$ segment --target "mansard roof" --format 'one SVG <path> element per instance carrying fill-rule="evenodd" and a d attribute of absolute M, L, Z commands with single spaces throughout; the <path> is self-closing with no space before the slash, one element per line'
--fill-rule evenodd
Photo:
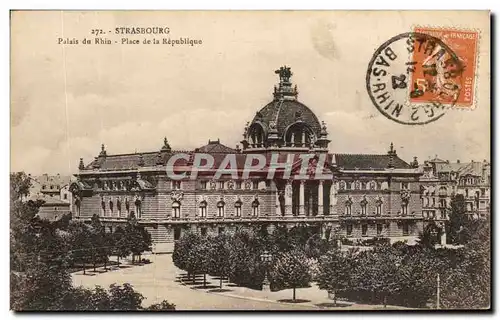
<path fill-rule="evenodd" d="M 478 162 L 472 161 L 468 163 L 445 163 L 436 165 L 436 172 L 457 172 L 461 176 L 469 175 L 478 176 L 483 176 L 483 168 L 488 171 L 489 169 L 489 162 Z"/>
<path fill-rule="evenodd" d="M 382 154 L 335 154 L 335 163 L 338 168 L 345 169 L 386 169 L 388 168 L 391 160 L 390 159 L 392 156 L 392 164 L 395 169 L 411 169 L 412 167 L 406 162 L 400 158 L 396 155 Z"/>

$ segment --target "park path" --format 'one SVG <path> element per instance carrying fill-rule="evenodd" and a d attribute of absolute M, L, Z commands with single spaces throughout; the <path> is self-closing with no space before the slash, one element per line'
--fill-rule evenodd
<path fill-rule="evenodd" d="M 332 307 L 332 300 L 328 299 L 326 291 L 318 289 L 314 284 L 309 288 L 303 288 L 297 289 L 297 299 L 306 300 L 300 303 L 291 303 L 282 301 L 292 299 L 292 288 L 275 292 L 256 290 L 242 287 L 223 281 L 223 292 L 217 292 L 219 287 L 219 278 L 207 276 L 208 288 L 202 288 L 202 275 L 198 276 L 197 281 L 194 285 L 188 281 L 184 282 L 186 273 L 174 266 L 170 253 L 161 255 L 148 255 L 144 257 L 151 260 L 151 264 L 136 266 L 125 265 L 105 272 L 100 267 L 95 274 L 91 269 L 87 270 L 87 275 L 83 275 L 81 271 L 73 273 L 73 285 L 92 288 L 96 285 L 107 288 L 114 283 L 118 284 L 129 283 L 146 298 L 142 304 L 146 306 L 166 300 L 175 304 L 177 310 L 319 310 L 323 309 L 336 310 L 366 310 L 381 309 L 383 306 L 355 304 L 346 304 L 342 307 Z"/>

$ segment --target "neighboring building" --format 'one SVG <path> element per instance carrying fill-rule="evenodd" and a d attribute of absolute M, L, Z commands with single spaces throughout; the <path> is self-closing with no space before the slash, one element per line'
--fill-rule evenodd
<path fill-rule="evenodd" d="M 191 230 L 204 234 L 213 234 L 258 225 L 272 229 L 277 225 L 293 226 L 305 223 L 324 235 L 338 229 L 346 237 L 359 239 L 376 236 L 384 236 L 396 240 L 414 240 L 423 228 L 424 220 L 422 213 L 419 178 L 421 174 L 416 160 L 409 164 L 399 158 L 392 145 L 386 153 L 372 155 L 328 154 L 329 142 L 327 128 L 308 107 L 297 100 L 298 92 L 290 81 L 291 71 L 285 67 L 277 71 L 280 77 L 279 85 L 274 88 L 274 99 L 260 110 L 244 129 L 242 149 L 226 147 L 218 140 L 191 151 L 172 150 L 166 138 L 161 148 L 153 152 L 108 155 L 103 144 L 100 154 L 86 166 L 81 158 L 76 181 L 69 186 L 73 195 L 74 219 L 89 220 L 95 214 L 99 214 L 104 224 L 111 230 L 124 223 L 132 212 L 152 235 L 156 251 L 168 251 L 185 230 Z M 229 172 L 214 180 L 214 169 L 198 171 L 196 180 L 186 179 L 180 181 L 168 179 L 167 170 L 182 172 L 190 169 L 196 156 L 208 152 L 216 159 L 212 168 L 218 168 L 227 155 L 234 155 L 238 169 L 235 176 Z M 242 172 L 246 157 L 251 154 L 264 156 L 266 166 L 244 178 Z M 312 154 L 306 176 L 300 169 L 301 155 Z M 189 159 L 177 159 L 174 168 L 167 167 L 168 160 L 182 153 L 189 153 Z M 287 177 L 284 165 L 275 169 L 274 162 L 291 165 L 291 176 Z M 273 179 L 266 179 L 270 170 L 277 170 Z M 324 173 L 322 178 L 310 172 Z"/>
<path fill-rule="evenodd" d="M 29 175 L 31 179 L 32 185 L 30 189 L 30 195 L 38 197 L 39 196 L 52 197 L 61 198 L 61 190 L 65 185 L 69 185 L 71 178 L 70 176 L 65 176 L 58 174 L 54 175 L 44 174 L 39 176 L 35 176 Z"/>
<path fill-rule="evenodd" d="M 66 214 L 71 213 L 70 208 L 70 203 L 61 200 L 57 197 L 43 196 L 31 196 L 26 200 L 33 200 L 31 201 L 41 200 L 45 202 L 39 208 L 37 216 L 44 220 L 55 221 L 61 218 Z"/>
<path fill-rule="evenodd" d="M 491 185 L 491 164 L 485 160 L 481 162 L 472 161 L 467 163 L 463 163 L 459 161 L 452 163 L 440 159 L 436 156 L 434 159 L 427 161 L 424 166 L 424 177 L 428 176 L 432 176 L 436 190 L 436 194 L 439 198 L 439 203 L 440 211 L 443 212 L 449 207 L 452 195 L 461 194 L 465 197 L 467 214 L 475 218 L 486 218 L 490 211 Z"/>

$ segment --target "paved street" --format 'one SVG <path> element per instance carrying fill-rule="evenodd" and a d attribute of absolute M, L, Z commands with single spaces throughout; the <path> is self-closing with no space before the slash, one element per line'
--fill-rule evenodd
<path fill-rule="evenodd" d="M 328 299 L 326 291 L 320 290 L 315 286 L 308 288 L 297 289 L 297 299 L 307 300 L 301 303 L 295 303 L 279 302 L 292 298 L 292 290 L 288 289 L 277 292 L 267 292 L 240 287 L 224 282 L 223 286 L 224 292 L 210 292 L 219 285 L 219 280 L 206 276 L 210 286 L 206 289 L 200 288 L 202 277 L 197 278 L 198 283 L 194 285 L 190 283 L 183 284 L 179 280 L 180 276 L 186 273 L 174 266 L 170 254 L 163 255 L 153 255 L 145 256 L 153 263 L 141 266 L 125 266 L 119 269 L 105 272 L 100 270 L 95 274 L 88 269 L 86 276 L 80 271 L 73 274 L 73 283 L 77 286 L 93 287 L 97 285 L 107 288 L 114 283 L 118 284 L 129 283 L 145 297 L 144 306 L 159 302 L 165 299 L 174 304 L 178 310 L 311 310 L 332 309 L 346 310 L 361 309 L 380 309 L 380 306 L 355 304 L 342 307 L 331 307 L 332 301 Z"/>

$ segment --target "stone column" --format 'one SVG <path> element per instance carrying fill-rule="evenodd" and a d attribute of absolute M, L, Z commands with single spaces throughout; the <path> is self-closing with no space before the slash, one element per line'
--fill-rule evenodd
<path fill-rule="evenodd" d="M 323 191 L 323 180 L 321 180 L 319 181 L 318 190 L 318 215 L 324 215 L 324 211 L 323 206 L 324 202 Z"/>
<path fill-rule="evenodd" d="M 285 216 L 289 216 L 293 214 L 292 209 L 293 192 L 292 183 L 291 181 L 287 181 L 285 188 Z"/>
<path fill-rule="evenodd" d="M 306 143 L 306 134 L 304 130 L 302 133 L 302 142 L 301 147 L 304 147 Z"/>
<path fill-rule="evenodd" d="M 337 204 L 337 192 L 334 181 L 333 180 L 331 185 L 330 192 L 330 210 L 329 214 L 332 215 L 334 214 L 335 205 Z"/>
<path fill-rule="evenodd" d="M 304 215 L 305 207 L 304 209 L 305 203 L 305 196 L 304 192 L 306 191 L 304 189 L 305 181 L 303 180 L 300 181 L 299 198 L 299 215 Z"/>

